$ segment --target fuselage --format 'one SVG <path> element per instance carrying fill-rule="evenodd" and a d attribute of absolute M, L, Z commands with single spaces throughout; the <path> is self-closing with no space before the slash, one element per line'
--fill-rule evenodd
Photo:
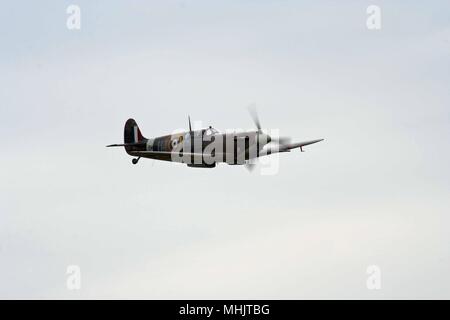
<path fill-rule="evenodd" d="M 225 162 L 229 164 L 243 164 L 248 160 L 259 156 L 259 151 L 269 142 L 266 135 L 257 131 L 235 132 L 221 133 L 211 127 L 190 132 L 183 132 L 166 135 L 148 139 L 142 139 L 140 144 L 126 148 L 129 155 L 168 161 L 185 163 L 191 166 L 197 166 L 202 167 L 209 166 L 213 167 L 217 162 Z M 144 150 L 149 153 L 143 153 Z"/>

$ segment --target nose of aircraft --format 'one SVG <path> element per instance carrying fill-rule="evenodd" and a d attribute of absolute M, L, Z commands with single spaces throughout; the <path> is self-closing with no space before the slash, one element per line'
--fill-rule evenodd
<path fill-rule="evenodd" d="M 259 132 L 258 135 L 259 144 L 262 145 L 264 145 L 269 143 L 273 140 L 272 139 L 269 135 L 262 132 Z"/>
<path fill-rule="evenodd" d="M 289 137 L 281 136 L 277 136 L 277 135 L 273 137 L 265 133 L 261 132 L 258 135 L 259 140 L 261 145 L 267 144 L 271 142 L 276 143 L 281 145 L 290 143 L 291 142 L 291 138 Z"/>

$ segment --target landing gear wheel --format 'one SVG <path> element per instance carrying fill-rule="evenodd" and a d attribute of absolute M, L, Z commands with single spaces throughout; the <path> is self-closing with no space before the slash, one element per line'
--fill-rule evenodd
<path fill-rule="evenodd" d="M 132 161 L 133 164 L 137 164 L 140 158 L 133 158 Z"/>

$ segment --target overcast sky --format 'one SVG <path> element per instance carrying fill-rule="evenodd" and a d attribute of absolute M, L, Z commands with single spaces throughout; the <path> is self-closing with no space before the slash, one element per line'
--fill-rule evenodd
<path fill-rule="evenodd" d="M 0 133 L 2 144 L 0 162 L 0 298 L 252 298 L 289 299 L 312 298 L 450 298 L 450 169 L 450 89 L 450 2 L 445 1 L 140 1 L 3 1 L 0 7 Z M 277 175 L 250 174 L 242 167 L 223 164 L 214 169 L 193 169 L 183 165 L 142 159 L 136 166 L 122 149 L 105 148 L 106 144 L 122 142 L 125 119 L 135 118 L 146 138 L 162 135 L 187 127 L 187 116 L 218 129 L 254 128 L 246 106 L 256 104 L 264 128 L 274 128 L 298 141 L 321 138 L 326 141 L 280 156 Z M 373 3 L 381 8 L 382 30 L 368 30 L 366 8 Z M 76 3 L 81 9 L 81 30 L 66 29 L 67 7 Z M 68 290 L 66 269 L 70 264 L 81 267 L 81 290 Z M 380 266 L 381 290 L 368 290 L 366 268 L 371 265 Z"/>

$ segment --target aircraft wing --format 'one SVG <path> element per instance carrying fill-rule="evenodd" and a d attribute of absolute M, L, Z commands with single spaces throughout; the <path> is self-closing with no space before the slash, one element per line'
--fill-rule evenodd
<path fill-rule="evenodd" d="M 285 152 L 289 152 L 293 149 L 298 148 L 300 148 L 303 152 L 302 147 L 323 141 L 325 139 L 315 139 L 317 140 L 313 140 L 296 143 L 287 144 L 283 145 L 279 145 L 276 147 L 269 148 L 264 150 L 264 149 L 258 154 L 261 156 L 269 155 L 271 154 Z"/>
<path fill-rule="evenodd" d="M 145 155 L 175 155 L 177 154 L 181 156 L 203 156 L 203 154 L 202 153 L 198 153 L 184 152 L 183 151 L 179 152 L 159 151 L 134 151 L 133 153 Z"/>
<path fill-rule="evenodd" d="M 155 159 L 171 161 L 176 162 L 183 162 L 182 159 L 188 159 L 192 160 L 192 157 L 196 163 L 196 161 L 201 162 L 204 160 L 206 161 L 211 159 L 211 156 L 207 154 L 197 153 L 178 151 L 173 152 L 165 151 L 134 151 L 132 154 L 135 156 L 141 156 L 145 158 L 151 158 Z"/>

